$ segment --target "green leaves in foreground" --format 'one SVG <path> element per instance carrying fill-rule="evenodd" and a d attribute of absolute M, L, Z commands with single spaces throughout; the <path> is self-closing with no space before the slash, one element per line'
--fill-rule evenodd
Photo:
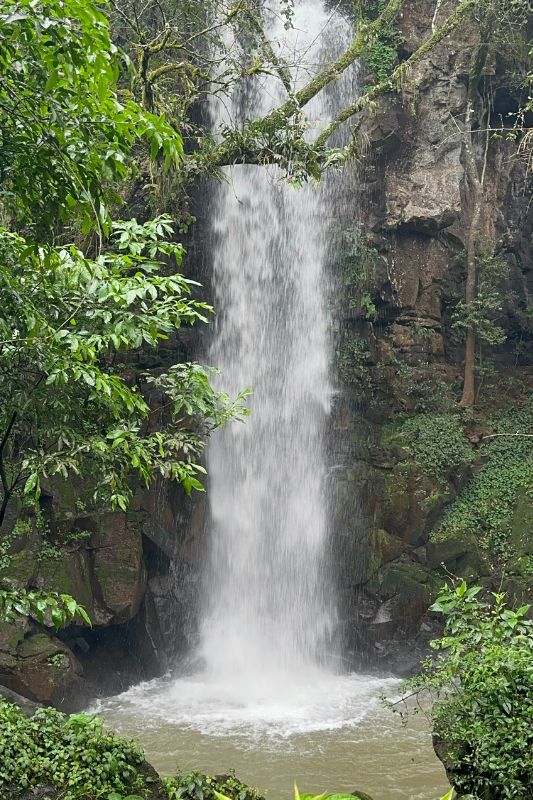
<path fill-rule="evenodd" d="M 25 718 L 19 709 L 0 700 L 0 797 L 16 798 L 27 795 L 29 790 L 50 787 L 52 796 L 68 800 L 111 800 L 139 799 L 146 797 L 152 787 L 154 778 L 145 778 L 142 772 L 144 753 L 138 745 L 104 729 L 101 720 L 82 714 L 75 714 L 68 717 L 53 709 L 39 709 L 31 719 Z"/>
<path fill-rule="evenodd" d="M 181 483 L 187 493 L 202 489 L 203 468 L 198 461 L 207 434 L 232 418 L 245 416 L 244 392 L 234 402 L 211 387 L 210 378 L 215 370 L 192 363 L 178 363 L 167 370 L 145 375 L 127 365 L 135 363 L 135 351 L 145 351 L 170 338 L 179 327 L 206 320 L 212 308 L 192 297 L 193 282 L 169 268 L 169 261 L 179 267 L 184 249 L 168 239 L 173 231 L 169 217 L 160 217 L 141 226 L 134 220 L 115 224 L 109 250 L 89 260 L 75 245 L 57 247 L 38 245 L 13 232 L 0 229 L 0 291 L 3 299 L 0 320 L 0 393 L 5 400 L 0 409 L 0 525 L 9 499 L 18 494 L 38 499 L 43 479 L 81 477 L 89 505 L 107 504 L 125 510 L 132 493 L 132 473 L 147 487 L 157 474 Z"/>
<path fill-rule="evenodd" d="M 530 604 L 525 604 L 516 609 L 508 607 L 504 593 L 484 595 L 480 587 L 470 587 L 463 581 L 453 587 L 446 586 L 431 609 L 445 616 L 444 636 L 432 643 L 437 655 L 425 662 L 422 674 L 406 683 L 406 694 L 429 692 L 433 700 L 431 712 L 437 751 L 446 764 L 448 776 L 458 795 L 489 800 L 529 800 L 533 795 L 533 622 L 530 618 Z"/>
<path fill-rule="evenodd" d="M 35 618 L 37 622 L 55 626 L 57 630 L 70 621 L 84 623 L 90 627 L 92 626 L 91 620 L 84 607 L 79 604 L 72 596 L 55 592 L 48 593 L 34 590 L 27 591 L 21 590 L 10 590 L 0 589 L 0 619 L 9 622 L 15 620 L 18 615 Z"/>

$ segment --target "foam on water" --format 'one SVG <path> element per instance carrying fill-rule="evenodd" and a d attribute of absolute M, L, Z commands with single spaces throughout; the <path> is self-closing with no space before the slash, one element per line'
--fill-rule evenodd
<path fill-rule="evenodd" d="M 258 680 L 248 687 L 217 680 L 210 675 L 198 674 L 177 679 L 164 678 L 140 684 L 117 696 L 96 703 L 91 711 L 119 720 L 122 725 L 136 721 L 147 727 L 156 728 L 163 723 L 196 730 L 208 736 L 231 736 L 245 746 L 247 741 L 265 740 L 269 747 L 275 747 L 291 738 L 306 734 L 357 728 L 367 713 L 379 709 L 379 693 L 392 690 L 398 681 L 358 675 L 331 676 L 319 671 L 306 675 L 300 681 L 280 680 L 276 694 L 272 695 L 270 674 L 265 681 Z"/>

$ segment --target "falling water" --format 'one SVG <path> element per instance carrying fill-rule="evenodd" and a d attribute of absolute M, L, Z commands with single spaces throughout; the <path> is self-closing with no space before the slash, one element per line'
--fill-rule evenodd
<path fill-rule="evenodd" d="M 209 358 L 221 370 L 224 389 L 232 393 L 251 386 L 250 416 L 245 425 L 232 425 L 212 440 L 208 451 L 209 493 L 212 524 L 210 566 L 205 586 L 208 599 L 201 635 L 201 651 L 209 673 L 227 677 L 241 693 L 278 691 L 282 682 L 327 664 L 332 651 L 335 622 L 334 588 L 328 567 L 328 515 L 326 491 L 326 432 L 331 395 L 330 368 L 330 340 L 327 317 L 328 285 L 324 267 L 327 253 L 328 219 L 322 196 L 317 187 L 290 188 L 277 170 L 243 164 L 227 170 L 225 182 L 217 189 L 213 214 L 214 281 L 217 307 L 221 312 Z M 271 77 L 232 97 L 228 114 L 235 119 L 259 118 L 285 99 L 280 79 Z M 315 1 L 300 5 L 291 43 L 298 49 L 318 39 L 328 18 Z M 227 122 L 228 106 L 218 104 L 216 124 Z M 305 36 L 299 28 L 306 21 Z"/>

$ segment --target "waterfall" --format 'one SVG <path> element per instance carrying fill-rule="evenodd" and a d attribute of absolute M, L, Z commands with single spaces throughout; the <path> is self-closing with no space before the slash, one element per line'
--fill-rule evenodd
<path fill-rule="evenodd" d="M 209 250 L 213 253 L 213 280 L 217 315 L 207 360 L 220 369 L 219 386 L 232 395 L 250 386 L 250 415 L 244 424 L 234 423 L 212 435 L 208 448 L 210 522 L 205 553 L 198 646 L 187 666 L 178 664 L 176 673 L 139 685 L 98 706 L 116 721 L 133 720 L 143 728 L 166 722 L 175 731 L 198 732 L 208 749 L 225 736 L 245 751 L 253 741 L 267 748 L 288 738 L 357 726 L 374 703 L 384 680 L 362 675 L 342 674 L 336 643 L 336 590 L 330 555 L 328 469 L 329 430 L 333 393 L 331 320 L 328 311 L 331 295 L 327 269 L 337 254 L 334 216 L 352 206 L 357 192 L 347 169 L 296 189 L 289 185 L 278 168 L 240 164 L 224 170 L 224 179 L 214 186 L 210 212 Z M 352 33 L 348 21 L 316 0 L 296 0 L 293 28 L 286 32 L 278 12 L 263 11 L 271 42 L 284 41 L 279 53 L 291 66 L 294 83 L 300 86 L 343 51 Z M 255 77 L 234 95 L 213 106 L 213 129 L 260 117 L 285 99 L 283 84 L 277 76 Z M 310 138 L 357 93 L 357 68 L 352 68 L 306 107 Z"/>
<path fill-rule="evenodd" d="M 276 168 L 241 164 L 225 170 L 224 181 L 216 187 L 212 213 L 212 240 L 215 305 L 219 313 L 208 360 L 221 370 L 221 386 L 231 394 L 251 386 L 250 416 L 244 425 L 233 424 L 213 437 L 208 449 L 209 494 L 211 525 L 200 650 L 208 673 L 231 682 L 243 696 L 252 691 L 269 692 L 291 677 L 298 681 L 311 670 L 330 666 L 334 655 L 335 587 L 329 568 L 326 434 L 332 393 L 330 366 L 332 348 L 327 313 L 329 286 L 326 271 L 331 213 L 328 186 L 290 187 Z M 307 80 L 345 44 L 347 23 L 312 0 L 305 0 L 296 6 L 292 31 L 286 33 L 277 14 L 266 15 L 267 32 L 275 42 L 284 41 L 283 56 L 303 58 L 294 77 L 296 85 Z M 262 116 L 286 99 L 285 89 L 277 75 L 253 81 L 214 108 L 214 128 Z M 328 119 L 332 96 L 324 92 L 309 111 L 317 124 Z"/>

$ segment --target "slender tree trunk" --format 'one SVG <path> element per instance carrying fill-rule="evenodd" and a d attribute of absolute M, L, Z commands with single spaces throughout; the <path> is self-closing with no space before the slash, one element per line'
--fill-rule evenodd
<path fill-rule="evenodd" d="M 0 505 L 0 528 L 1 528 L 6 515 L 7 508 L 12 496 L 14 487 L 13 483 L 9 482 L 6 470 L 5 461 L 4 457 L 6 448 L 19 413 L 14 411 L 0 441 L 0 484 L 2 492 L 2 501 Z"/>
<path fill-rule="evenodd" d="M 482 187 L 475 158 L 472 141 L 473 100 L 470 96 L 467 105 L 463 141 L 465 162 L 469 193 L 470 215 L 466 247 L 466 278 L 465 301 L 467 306 L 474 301 L 476 293 L 476 246 L 480 231 L 482 212 Z M 465 357 L 463 393 L 459 404 L 464 407 L 473 407 L 475 400 L 475 355 L 476 335 L 475 326 L 469 326 L 467 330 Z"/>

